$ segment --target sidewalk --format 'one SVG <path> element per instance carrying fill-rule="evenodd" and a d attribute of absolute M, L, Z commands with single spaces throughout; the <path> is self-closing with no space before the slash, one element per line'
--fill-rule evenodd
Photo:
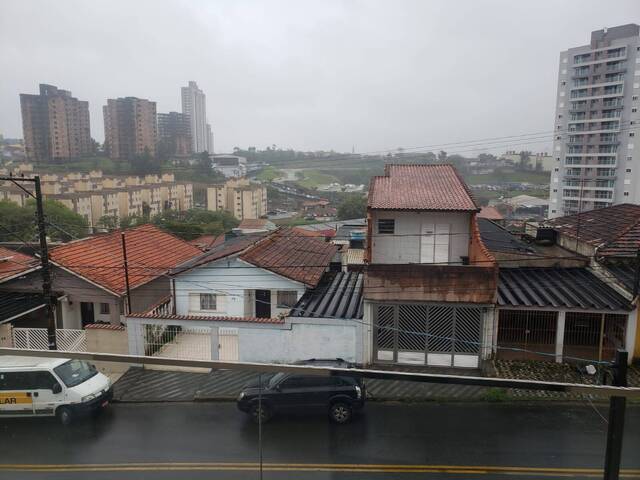
<path fill-rule="evenodd" d="M 114 400 L 124 402 L 215 401 L 229 401 L 235 399 L 244 385 L 258 378 L 255 372 L 224 370 L 215 370 L 208 373 L 198 373 L 179 371 L 169 371 L 135 368 L 128 370 L 115 384 Z M 584 395 L 542 391 L 505 389 L 458 385 L 417 383 L 411 382 L 368 379 L 366 383 L 369 399 L 381 401 L 484 401 L 535 400 L 585 400 Z M 581 374 L 572 365 L 538 362 L 493 361 L 487 367 L 487 377 L 530 379 L 574 383 L 584 383 L 593 384 L 597 381 L 594 377 Z M 634 366 L 629 369 L 629 386 L 640 386 L 640 368 Z M 445 373 L 465 374 L 465 371 L 454 371 L 449 370 Z M 481 375 L 476 371 L 466 371 L 467 375 Z M 422 369 L 424 371 L 436 372 L 432 370 Z M 444 373 L 441 368 L 437 373 Z"/>

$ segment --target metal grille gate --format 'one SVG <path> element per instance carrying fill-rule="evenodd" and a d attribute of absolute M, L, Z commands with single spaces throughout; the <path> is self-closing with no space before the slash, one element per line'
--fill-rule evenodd
<path fill-rule="evenodd" d="M 501 359 L 518 359 L 554 361 L 557 323 L 558 312 L 552 311 L 517 310 L 499 310 L 497 346 L 497 357 Z"/>
<path fill-rule="evenodd" d="M 625 343 L 627 315 L 619 314 L 585 313 L 581 312 L 567 312 L 566 317 L 564 341 L 564 356 L 592 360 L 606 361 L 613 360 L 616 348 L 623 348 Z"/>
<path fill-rule="evenodd" d="M 478 367 L 481 346 L 482 316 L 482 309 L 477 307 L 419 304 L 403 304 L 399 305 L 379 304 L 374 306 L 375 340 L 374 360 L 380 362 L 419 365 L 459 366 L 464 367 Z"/>

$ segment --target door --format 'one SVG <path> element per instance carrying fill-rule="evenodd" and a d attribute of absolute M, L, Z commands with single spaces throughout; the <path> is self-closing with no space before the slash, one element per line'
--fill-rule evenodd
<path fill-rule="evenodd" d="M 56 406 L 63 402 L 64 394 L 61 387 L 57 393 L 54 393 L 54 385 L 62 386 L 49 371 L 37 371 L 35 372 L 30 372 L 31 377 L 30 381 L 32 390 L 34 413 L 40 415 L 53 415 Z"/>
<path fill-rule="evenodd" d="M 271 290 L 255 290 L 255 297 L 256 298 L 255 305 L 256 318 L 271 318 Z"/>
<path fill-rule="evenodd" d="M 420 240 L 420 263 L 445 263 L 449 262 L 450 224 L 445 224 L 423 223 Z"/>
<path fill-rule="evenodd" d="M 94 304 L 91 302 L 81 302 L 80 305 L 82 326 L 84 327 L 89 324 L 95 323 L 94 310 Z"/>
<path fill-rule="evenodd" d="M 319 390 L 318 385 L 318 377 L 308 376 L 291 376 L 282 381 L 279 386 L 278 404 L 280 408 L 287 409 L 300 409 L 321 406 L 323 401 L 322 394 Z"/>

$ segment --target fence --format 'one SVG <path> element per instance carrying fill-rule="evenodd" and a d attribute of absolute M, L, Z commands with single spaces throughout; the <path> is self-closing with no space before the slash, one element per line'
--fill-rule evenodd
<path fill-rule="evenodd" d="M 33 349 L 48 350 L 48 333 L 46 328 L 13 328 L 12 335 L 14 348 L 23 349 Z M 56 339 L 58 350 L 75 351 L 87 352 L 86 335 L 85 330 L 71 329 L 56 329 Z"/>
<path fill-rule="evenodd" d="M 145 325 L 145 354 L 175 358 L 208 360 L 212 359 L 212 349 L 213 333 L 210 327 L 187 327 L 175 325 Z M 239 359 L 238 328 L 218 328 L 219 360 L 235 361 Z"/>

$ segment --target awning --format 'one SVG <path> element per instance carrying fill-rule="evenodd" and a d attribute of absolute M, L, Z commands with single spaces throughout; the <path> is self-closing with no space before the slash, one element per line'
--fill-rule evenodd
<path fill-rule="evenodd" d="M 23 316 L 31 312 L 45 307 L 45 303 L 43 295 L 39 293 L 19 292 L 0 292 L 0 323 L 5 323 Z"/>
<path fill-rule="evenodd" d="M 508 307 L 550 307 L 571 309 L 594 310 L 629 311 L 633 308 L 627 300 L 586 268 L 504 268 L 500 270 L 498 290 L 498 305 Z"/>
<path fill-rule="evenodd" d="M 323 318 L 356 319 L 363 319 L 362 289 L 363 283 L 363 274 L 356 272 L 329 272 L 324 274 L 319 285 L 314 289 L 306 292 L 292 309 L 290 315 L 292 317 Z"/>

